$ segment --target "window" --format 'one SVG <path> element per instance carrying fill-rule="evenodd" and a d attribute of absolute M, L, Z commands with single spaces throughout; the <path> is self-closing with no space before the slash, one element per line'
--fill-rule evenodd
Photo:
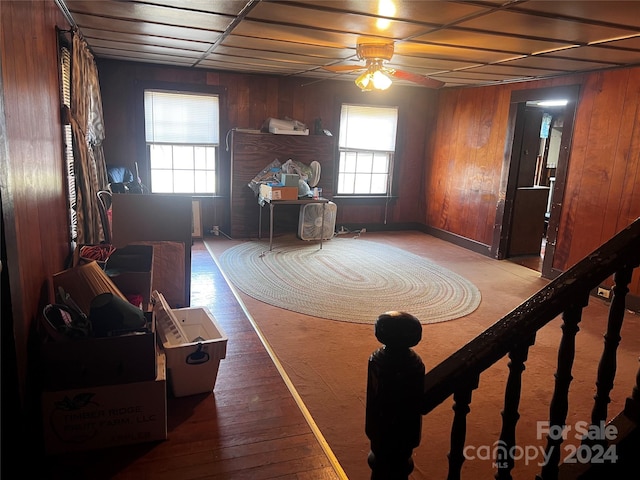
<path fill-rule="evenodd" d="M 341 110 L 339 140 L 339 161 L 337 195 L 390 195 L 395 148 L 398 111 L 397 107 L 380 107 L 343 104 Z"/>
<path fill-rule="evenodd" d="M 161 90 L 144 90 L 145 134 L 150 170 L 150 188 L 152 193 L 216 194 L 216 173 L 219 144 L 219 96 L 211 94 L 175 92 Z"/>

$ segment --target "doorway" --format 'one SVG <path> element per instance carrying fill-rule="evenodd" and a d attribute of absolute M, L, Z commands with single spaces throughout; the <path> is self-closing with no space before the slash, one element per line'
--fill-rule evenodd
<path fill-rule="evenodd" d="M 504 198 L 503 204 L 498 206 L 496 221 L 498 232 L 494 232 L 493 257 L 500 259 L 507 259 L 539 271 L 544 278 L 552 278 L 558 274 L 553 271 L 553 258 L 556 242 L 575 113 L 580 88 L 573 86 L 517 91 L 512 93 L 501 187 Z"/>

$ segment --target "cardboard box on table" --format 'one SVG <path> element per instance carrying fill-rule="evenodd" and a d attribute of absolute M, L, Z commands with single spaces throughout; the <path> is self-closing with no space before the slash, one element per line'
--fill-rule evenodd
<path fill-rule="evenodd" d="M 41 399 L 42 420 L 46 454 L 55 454 L 90 450 L 167 439 L 166 360 L 163 352 L 158 349 L 155 359 L 157 366 L 157 377 L 147 381 L 64 390 L 43 391 Z"/>
<path fill-rule="evenodd" d="M 166 356 L 167 362 L 167 376 L 170 388 L 175 397 L 179 397 L 203 393 L 210 393 L 214 389 L 220 362 L 226 355 L 227 337 L 209 310 L 203 307 L 196 307 L 173 309 L 169 307 L 162 295 L 155 290 L 152 295 L 152 300 L 158 333 L 158 340 Z"/>
<path fill-rule="evenodd" d="M 298 187 L 287 186 L 283 186 L 262 184 L 260 187 L 260 196 L 270 201 L 273 200 L 298 200 Z"/>

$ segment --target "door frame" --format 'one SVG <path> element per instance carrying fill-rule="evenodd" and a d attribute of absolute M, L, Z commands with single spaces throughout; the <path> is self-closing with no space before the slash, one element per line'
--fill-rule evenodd
<path fill-rule="evenodd" d="M 490 252 L 492 257 L 498 259 L 505 259 L 509 243 L 517 182 L 518 167 L 519 156 L 521 136 L 515 129 L 521 126 L 516 122 L 519 113 L 522 114 L 528 101 L 567 99 L 568 103 L 565 107 L 563 129 L 555 177 L 549 223 L 547 230 L 547 241 L 541 275 L 545 278 L 554 278 L 559 272 L 553 272 L 553 258 L 557 241 L 559 221 L 562 206 L 576 111 L 581 85 L 572 85 L 513 91 L 511 95 L 505 145 L 499 191 L 499 200 L 497 205 L 492 244 Z"/>

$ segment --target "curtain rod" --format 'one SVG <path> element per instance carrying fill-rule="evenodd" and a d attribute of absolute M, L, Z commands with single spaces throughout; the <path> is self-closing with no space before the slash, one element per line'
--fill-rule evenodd
<path fill-rule="evenodd" d="M 64 1 L 65 0 L 54 0 L 56 4 L 61 11 L 63 15 L 71 26 L 71 31 L 76 30 L 78 29 L 77 25 Z"/>

